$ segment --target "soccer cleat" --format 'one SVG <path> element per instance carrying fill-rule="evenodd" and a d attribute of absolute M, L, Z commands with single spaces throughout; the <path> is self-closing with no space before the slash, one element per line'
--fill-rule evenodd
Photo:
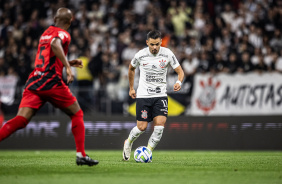
<path fill-rule="evenodd" d="M 96 165 L 100 162 L 98 160 L 94 160 L 92 159 L 87 155 L 84 157 L 77 157 L 76 160 L 76 164 L 79 165 L 86 165 L 91 166 Z"/>
<path fill-rule="evenodd" d="M 132 144 L 128 143 L 128 139 L 126 139 L 124 143 L 123 154 L 123 159 L 124 161 L 128 161 L 130 158 L 131 151 L 132 147 Z"/>

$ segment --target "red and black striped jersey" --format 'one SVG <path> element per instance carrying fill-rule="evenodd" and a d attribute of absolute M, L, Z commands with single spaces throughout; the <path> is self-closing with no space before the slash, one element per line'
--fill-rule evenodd
<path fill-rule="evenodd" d="M 69 45 L 71 40 L 71 38 L 68 32 L 58 27 L 50 26 L 41 36 L 39 42 L 37 53 L 35 61 L 35 68 L 31 74 L 30 74 L 25 86 L 26 89 L 39 91 L 52 89 L 52 88 L 63 85 L 62 74 L 63 69 L 64 65 L 54 54 L 51 48 L 51 41 L 55 38 L 61 38 L 62 45 L 65 55 L 67 54 Z"/>

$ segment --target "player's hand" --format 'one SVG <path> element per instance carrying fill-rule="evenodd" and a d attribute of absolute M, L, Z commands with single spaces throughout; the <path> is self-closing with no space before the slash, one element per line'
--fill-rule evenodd
<path fill-rule="evenodd" d="M 133 99 L 137 98 L 136 97 L 136 93 L 134 89 L 131 89 L 129 92 L 129 96 Z"/>
<path fill-rule="evenodd" d="M 175 83 L 174 86 L 174 91 L 178 91 L 182 88 L 181 87 L 179 83 Z"/>
<path fill-rule="evenodd" d="M 74 78 L 74 76 L 71 70 L 71 67 L 67 67 L 66 69 L 67 77 L 67 84 L 69 84 L 73 82 Z"/>
<path fill-rule="evenodd" d="M 74 60 L 69 61 L 70 66 L 74 67 L 83 68 L 83 65 L 82 60 L 78 59 L 74 59 Z"/>

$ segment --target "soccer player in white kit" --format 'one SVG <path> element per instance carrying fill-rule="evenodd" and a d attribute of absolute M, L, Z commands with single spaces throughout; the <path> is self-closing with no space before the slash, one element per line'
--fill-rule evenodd
<path fill-rule="evenodd" d="M 129 75 L 129 96 L 134 99 L 136 98 L 136 113 L 137 125 L 131 131 L 128 138 L 124 141 L 123 156 L 123 160 L 128 161 L 130 158 L 131 150 L 133 143 L 141 134 L 145 132 L 149 122 L 153 121 L 154 125 L 154 130 L 148 142 L 147 146 L 152 152 L 161 139 L 165 123 L 167 119 L 168 107 L 166 84 L 167 69 L 169 65 L 173 68 L 178 75 L 178 79 L 173 87 L 175 91 L 179 91 L 184 77 L 184 73 L 177 59 L 171 50 L 161 46 L 162 41 L 160 32 L 156 30 L 148 32 L 146 42 L 148 46 L 136 53 L 129 66 L 128 77 Z M 133 87 L 134 83 L 135 70 L 137 66 L 139 66 L 140 72 L 140 76 L 138 88 L 136 93 Z"/>

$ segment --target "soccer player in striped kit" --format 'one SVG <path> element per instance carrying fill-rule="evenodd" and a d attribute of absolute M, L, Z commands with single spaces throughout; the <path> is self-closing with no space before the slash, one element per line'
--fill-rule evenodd
<path fill-rule="evenodd" d="M 85 165 L 92 166 L 98 164 L 99 162 L 90 158 L 89 156 L 85 154 L 84 146 L 85 138 L 85 131 L 83 117 L 83 113 L 77 101 L 76 97 L 73 96 L 67 85 L 63 82 L 62 75 L 63 67 L 66 67 L 67 79 L 67 84 L 71 83 L 74 79 L 71 69 L 71 66 L 76 67 L 83 67 L 81 60 L 76 59 L 71 61 L 67 61 L 66 55 L 68 51 L 68 47 L 70 43 L 71 38 L 67 30 L 70 26 L 73 18 L 70 10 L 66 8 L 59 8 L 54 18 L 54 26 L 50 26 L 41 36 L 39 42 L 38 49 L 35 61 L 35 68 L 27 80 L 18 112 L 16 117 L 8 121 L 0 130 L 0 142 L 9 136 L 14 132 L 19 129 L 26 127 L 39 108 L 47 102 L 49 102 L 63 111 L 72 119 L 72 132 L 74 136 L 77 151 L 76 156 L 76 161 L 77 165 Z"/>

